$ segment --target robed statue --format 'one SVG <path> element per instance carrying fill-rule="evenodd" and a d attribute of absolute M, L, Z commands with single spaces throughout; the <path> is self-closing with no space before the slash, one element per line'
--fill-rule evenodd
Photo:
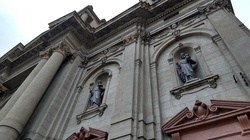
<path fill-rule="evenodd" d="M 102 80 L 98 80 L 96 85 L 94 86 L 96 87 L 91 88 L 90 91 L 91 94 L 90 99 L 90 107 L 93 106 L 97 106 L 95 105 L 99 106 L 101 105 L 105 89 L 103 86 L 102 82 L 100 81 Z"/>
<path fill-rule="evenodd" d="M 181 60 L 177 63 L 176 62 L 177 66 L 177 72 L 181 80 L 184 84 L 190 81 L 191 80 L 196 79 L 195 71 L 194 71 L 197 65 L 197 63 L 193 60 L 191 58 L 189 55 L 190 54 L 181 53 L 180 56 Z"/>

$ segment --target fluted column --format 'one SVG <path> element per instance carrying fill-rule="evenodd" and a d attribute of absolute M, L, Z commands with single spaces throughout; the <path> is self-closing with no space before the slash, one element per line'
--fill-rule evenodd
<path fill-rule="evenodd" d="M 40 53 L 40 54 L 42 58 L 36 66 L 24 81 L 15 92 L 13 95 L 1 110 L 0 113 L 0 121 L 4 118 L 16 102 L 34 78 L 42 68 L 47 61 L 50 55 L 51 55 L 51 51 L 47 51 Z"/>
<path fill-rule="evenodd" d="M 26 124 L 34 111 L 41 98 L 49 85 L 61 64 L 68 54 L 70 54 L 72 51 L 65 42 L 61 42 L 54 47 L 52 48 L 53 52 L 53 53 L 46 63 L 23 93 L 12 108 L 8 113 L 5 118 L 1 121 L 0 126 L 0 138 L 3 139 L 13 140 L 17 139 Z"/>

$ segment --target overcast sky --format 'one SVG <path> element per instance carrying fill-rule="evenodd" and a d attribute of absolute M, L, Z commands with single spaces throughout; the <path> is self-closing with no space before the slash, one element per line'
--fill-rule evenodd
<path fill-rule="evenodd" d="M 79 11 L 83 8 L 88 5 L 92 5 L 97 16 L 101 19 L 105 18 L 106 20 L 110 19 L 137 3 L 140 0 L 73 0 L 69 1 L 63 0 L 0 0 L 0 57 L 6 53 L 12 48 L 20 42 L 25 45 L 39 34 L 48 29 L 48 23 L 70 12 L 75 11 Z M 250 18 L 247 16 L 250 12 L 249 6 L 250 4 L 250 0 L 231 0 L 233 4 L 235 14 L 249 29 L 250 25 Z"/>

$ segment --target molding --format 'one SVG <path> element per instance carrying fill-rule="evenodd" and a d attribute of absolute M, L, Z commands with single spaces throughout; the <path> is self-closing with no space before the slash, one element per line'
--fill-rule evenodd
<path fill-rule="evenodd" d="M 204 6 L 198 7 L 197 10 L 202 13 L 205 13 L 206 14 L 211 12 L 219 8 L 224 7 L 229 11 L 231 11 L 232 7 L 230 4 L 231 3 L 227 0 L 214 0 L 213 2 L 208 4 Z"/>

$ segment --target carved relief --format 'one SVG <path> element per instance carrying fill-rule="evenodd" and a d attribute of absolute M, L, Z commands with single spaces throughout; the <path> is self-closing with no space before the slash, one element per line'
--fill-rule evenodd
<path fill-rule="evenodd" d="M 86 67 L 89 61 L 90 60 L 86 57 L 83 57 L 83 58 L 80 65 L 79 66 L 79 67 L 84 68 Z"/>
<path fill-rule="evenodd" d="M 205 119 L 209 116 L 215 115 L 213 114 L 217 112 L 218 112 L 218 108 L 214 106 L 208 106 L 204 103 L 200 102 L 202 101 L 196 100 L 196 101 L 194 105 L 193 110 L 188 113 L 187 114 L 187 118 L 191 120 L 190 121 L 204 120 Z"/>
<path fill-rule="evenodd" d="M 88 130 L 83 127 L 82 126 L 79 132 L 74 133 L 65 140 L 107 140 L 108 134 L 109 133 L 96 129 L 92 128 L 88 128 L 90 129 Z"/>

